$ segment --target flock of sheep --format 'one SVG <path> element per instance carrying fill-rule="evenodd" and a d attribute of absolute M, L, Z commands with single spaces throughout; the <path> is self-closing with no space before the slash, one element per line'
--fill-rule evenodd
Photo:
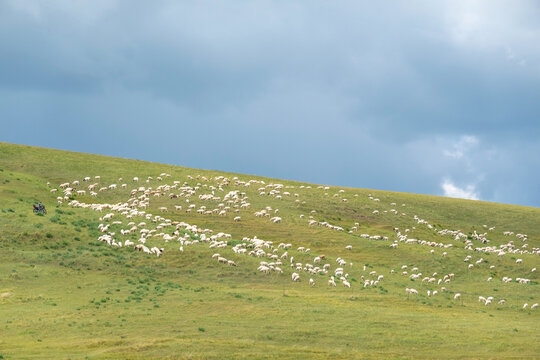
<path fill-rule="evenodd" d="M 260 258 L 257 270 L 263 274 L 281 274 L 290 270 L 292 282 L 300 282 L 305 276 L 312 287 L 317 285 L 317 276 L 326 276 L 328 287 L 336 287 L 338 283 L 347 288 L 352 288 L 350 273 L 354 265 L 342 255 L 336 257 L 332 262 L 327 255 L 318 253 L 303 246 L 293 247 L 292 243 L 280 243 L 247 236 L 233 246 L 229 245 L 233 235 L 180 221 L 174 221 L 163 215 L 173 213 L 177 219 L 181 213 L 191 213 L 203 216 L 216 215 L 226 217 L 232 214 L 233 222 L 241 222 L 244 215 L 265 218 L 271 223 L 276 224 L 293 219 L 282 219 L 279 209 L 268 206 L 254 213 L 245 190 L 253 185 L 258 186 L 256 196 L 273 198 L 279 201 L 290 197 L 297 204 L 306 205 L 295 187 L 255 180 L 243 181 L 236 177 L 223 177 L 188 176 L 187 181 L 168 181 L 171 175 L 162 172 L 159 176 L 143 178 L 135 177 L 125 183 L 121 177 L 116 184 L 100 185 L 100 175 L 63 183 L 49 191 L 53 193 L 63 192 L 57 199 L 59 205 L 66 204 L 74 208 L 88 208 L 102 213 L 98 229 L 102 234 L 98 239 L 113 247 L 128 247 L 159 258 L 165 251 L 164 243 L 176 242 L 180 254 L 193 245 L 204 244 L 218 251 L 211 256 L 220 264 L 236 267 L 240 255 Z M 427 221 L 415 215 L 411 218 L 415 226 L 403 229 L 394 226 L 395 237 L 357 233 L 360 225 L 357 221 L 346 231 L 362 239 L 387 242 L 392 250 L 402 246 L 429 246 L 431 255 L 436 256 L 435 249 L 442 249 L 439 256 L 446 257 L 451 250 L 459 245 L 475 254 L 489 253 L 503 256 L 507 254 L 540 256 L 540 248 L 529 248 L 527 235 L 504 230 L 503 235 L 510 238 L 509 242 L 497 246 L 489 244 L 488 233 L 495 231 L 495 227 L 482 226 L 488 230 L 480 234 L 475 231 L 470 237 L 459 230 L 444 229 L 438 231 Z M 402 265 L 398 272 L 392 268 L 386 276 L 402 276 L 430 287 L 426 292 L 428 297 L 433 297 L 447 291 L 455 277 L 455 273 L 441 274 L 434 272 L 426 275 L 417 268 Z M 379 272 L 363 266 L 359 282 L 363 288 L 376 287 L 385 280 L 385 276 Z M 316 220 L 317 210 L 312 210 L 308 215 L 300 214 L 299 221 L 309 227 L 317 226 L 331 230 L 345 232 L 345 227 Z M 442 240 L 438 241 L 419 240 L 411 236 L 418 226 L 425 226 Z M 129 196 L 126 200 L 115 203 L 101 203 L 97 201 L 102 194 L 116 193 Z M 406 213 L 397 210 L 397 203 L 390 203 L 391 210 L 376 209 L 371 211 L 371 216 L 381 216 L 388 213 L 401 217 L 407 217 Z M 463 259 L 469 272 L 484 265 L 485 260 L 481 257 L 474 261 L 471 254 Z M 504 277 L 500 280 L 505 283 L 514 282 L 528 286 L 531 281 L 528 277 Z M 487 306 L 497 300 L 492 296 L 479 296 L 479 301 Z M 407 297 L 418 295 L 418 290 L 407 286 L 405 290 Z M 369 194 L 368 198 L 377 206 L 381 206 L 381 200 Z M 329 196 L 329 186 L 318 186 L 317 189 L 324 192 L 324 196 Z M 306 191 L 316 191 L 314 187 L 301 185 L 296 188 Z M 462 300 L 461 293 L 454 292 L 453 300 Z M 228 259 L 224 253 L 235 254 L 236 260 Z M 344 196 L 344 190 L 340 190 L 331 197 Z M 353 250 L 353 243 L 344 247 L 345 252 Z M 498 299 L 497 304 L 504 305 L 508 300 Z M 519 258 L 516 262 L 523 268 L 523 259 Z M 162 241 L 161 247 L 148 244 Z M 294 255 L 301 256 L 305 261 L 295 260 Z M 151 208 L 156 209 L 160 214 L 149 213 Z M 529 309 L 536 309 L 539 303 L 533 303 Z M 160 206 L 150 206 L 153 201 L 159 202 Z M 84 197 L 87 202 L 79 201 L 78 197 Z M 342 197 L 341 202 L 348 202 L 347 198 Z M 528 273 L 536 272 L 535 266 Z M 403 210 L 407 204 L 400 204 Z M 486 281 L 494 280 L 490 276 Z M 196 185 L 189 184 L 196 181 Z"/>

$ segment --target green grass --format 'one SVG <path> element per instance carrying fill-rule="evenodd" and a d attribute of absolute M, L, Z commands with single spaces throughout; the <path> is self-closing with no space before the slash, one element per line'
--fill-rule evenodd
<path fill-rule="evenodd" d="M 517 248 L 525 244 L 514 236 L 502 236 L 503 231 L 528 234 L 528 250 L 540 247 L 540 209 L 536 208 L 383 191 L 332 187 L 328 190 L 299 188 L 303 183 L 70 152 L 0 143 L 0 359 L 34 358 L 41 359 L 85 358 L 94 359 L 209 359 L 478 358 L 538 358 L 540 310 L 522 309 L 523 304 L 540 302 L 539 278 L 531 269 L 540 265 L 538 254 L 508 254 L 504 256 L 465 250 L 462 241 L 455 241 L 413 221 L 414 214 L 440 229 L 460 230 L 465 234 L 488 231 L 481 225 L 496 226 L 488 235 L 492 247 L 513 240 Z M 160 258 L 125 248 L 114 248 L 98 240 L 101 213 L 88 209 L 57 206 L 56 194 L 51 193 L 46 181 L 55 187 L 64 182 L 81 181 L 86 176 L 100 175 L 103 186 L 118 182 L 120 176 L 129 187 L 99 194 L 97 198 L 83 196 L 74 198 L 84 203 L 116 203 L 128 200 L 134 175 L 142 180 L 135 186 L 157 186 L 177 180 L 202 187 L 190 202 L 213 209 L 220 202 L 199 200 L 198 194 L 210 192 L 216 176 L 280 183 L 294 188 L 280 190 L 300 195 L 281 198 L 259 195 L 258 188 L 265 185 L 235 186 L 234 181 L 215 193 L 222 197 L 231 190 L 246 192 L 252 207 L 222 216 L 173 211 L 175 203 L 187 207 L 186 198 L 151 197 L 148 212 L 233 235 L 227 248 L 209 249 L 208 242 L 184 247 L 184 253 L 178 252 L 179 242 L 148 238 L 148 246 L 166 247 Z M 333 271 L 338 256 L 354 264 L 344 266 L 353 288 L 327 286 L 328 276 L 300 272 L 301 281 L 293 284 L 288 259 L 281 267 L 285 273 L 266 275 L 256 271 L 260 261 L 269 259 L 234 254 L 230 247 L 255 234 L 260 239 L 294 244 L 289 253 L 298 262 L 311 264 L 314 256 L 324 253 Z M 393 227 L 410 228 L 410 238 L 453 244 L 451 249 L 400 243 L 396 250 L 388 246 L 396 237 Z M 405 263 L 410 271 L 415 265 L 424 275 L 456 273 L 450 284 L 423 284 L 400 274 Z M 350 234 L 306 225 L 311 210 L 315 210 L 314 219 L 351 229 L 357 221 L 359 230 Z M 253 214 L 267 206 L 278 210 L 283 223 L 274 224 Z M 137 240 L 139 235 L 118 236 L 129 220 L 117 213 L 113 219 L 124 223 L 110 226 L 117 238 Z M 385 276 L 378 286 L 363 288 L 361 277 L 374 278 L 368 274 L 372 269 Z M 236 262 L 237 268 L 219 264 L 211 256 L 215 251 Z M 40 200 L 47 206 L 48 214 L 42 217 L 32 213 L 32 204 Z M 532 279 L 529 285 L 501 282 L 503 276 Z M 481 257 L 485 261 L 470 271 L 463 259 L 471 254 L 473 263 Z M 495 296 L 495 303 L 487 307 L 477 301 L 479 296 Z M 360 238 L 361 233 L 390 237 L 387 241 Z M 440 290 L 441 285 L 448 289 L 435 297 L 427 297 L 426 290 Z M 419 295 L 406 298 L 405 287 L 417 288 Z M 155 180 L 163 171 L 172 175 L 161 182 Z M 296 251 L 299 246 L 312 248 L 309 254 Z M 206 176 L 210 180 L 188 179 L 188 175 Z M 383 212 L 395 208 L 406 217 Z M 151 229 L 157 225 L 138 217 L 134 222 L 145 221 Z M 159 206 L 168 206 L 169 213 L 158 213 Z M 462 293 L 462 301 L 452 300 L 456 292 Z M 314 288 L 307 283 L 310 277 L 316 281 Z M 148 184 L 143 181 L 150 175 L 155 179 Z M 495 304 L 500 299 L 508 301 L 504 306 Z M 368 194 L 381 200 L 377 203 L 368 198 Z M 486 246 L 473 239 L 475 247 Z M 243 219 L 235 224 L 235 215 Z M 514 263 L 520 257 L 524 264 Z"/>

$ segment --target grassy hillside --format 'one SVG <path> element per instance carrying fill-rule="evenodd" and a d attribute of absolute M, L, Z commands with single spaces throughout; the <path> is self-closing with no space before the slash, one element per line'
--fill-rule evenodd
<path fill-rule="evenodd" d="M 540 298 L 538 276 L 540 237 L 540 209 L 536 208 L 373 190 L 331 187 L 238 174 L 184 168 L 162 164 L 0 143 L 0 358 L 178 359 L 215 359 L 472 358 L 537 358 L 540 353 L 539 337 L 540 309 L 530 309 Z M 127 246 L 115 247 L 97 239 L 108 234 L 115 244 L 128 240 L 139 246 L 142 230 L 155 231 L 143 241 L 146 247 L 165 248 L 160 257 Z M 274 264 L 273 253 L 280 259 L 283 273 L 257 271 L 261 261 Z M 84 204 L 127 204 L 126 209 L 97 211 Z M 342 268 L 350 289 L 336 276 L 336 287 L 327 285 L 338 266 Z M 32 204 L 40 200 L 47 206 L 48 214 L 43 216 L 32 213 Z M 227 246 L 218 248 L 208 238 L 219 233 L 231 235 L 217 238 Z M 238 266 L 223 264 L 211 257 L 215 252 Z M 309 266 L 322 268 L 329 263 L 328 273 L 309 273 Z M 58 185 L 69 182 L 72 192 L 67 197 Z M 253 215 L 269 206 L 270 217 Z M 489 306 L 479 301 L 479 296 L 494 298 Z M 510 243 L 501 256 L 492 251 Z M 237 189 L 238 193 L 228 203 L 224 197 Z M 443 229 L 463 233 L 458 240 Z M 268 242 L 257 249 L 253 237 Z M 344 230 L 340 231 L 319 225 L 325 222 Z M 474 236 L 486 233 L 487 245 Z M 300 282 L 291 281 L 293 271 L 300 275 Z M 292 244 L 290 249 L 277 248 L 279 243 Z M 95 198 L 87 187 L 96 183 Z M 247 249 L 245 254 L 233 252 L 234 247 Z M 260 257 L 247 255 L 258 250 L 265 253 Z M 414 288 L 419 293 L 408 295 L 405 288 Z M 319 265 L 313 258 L 325 254 Z M 335 261 L 340 257 L 346 262 L 341 266 Z M 443 281 L 448 274 L 455 274 L 448 282 Z M 528 279 L 528 283 L 519 283 L 516 278 Z M 310 215 L 317 224 L 309 226 Z M 433 247 L 420 241 L 438 243 Z M 200 199 L 201 194 L 214 199 Z"/>

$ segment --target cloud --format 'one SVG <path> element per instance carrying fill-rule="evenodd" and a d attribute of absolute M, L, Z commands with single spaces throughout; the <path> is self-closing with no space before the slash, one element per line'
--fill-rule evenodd
<path fill-rule="evenodd" d="M 463 156 L 479 143 L 479 141 L 477 137 L 469 135 L 462 135 L 458 141 L 453 143 L 450 150 L 446 149 L 444 150 L 443 154 L 448 157 L 458 159 L 462 158 Z"/>
<path fill-rule="evenodd" d="M 479 197 L 474 185 L 468 185 L 464 188 L 459 188 L 449 180 L 445 179 L 441 186 L 444 192 L 443 196 L 449 197 L 466 199 L 475 200 L 479 200 Z"/>

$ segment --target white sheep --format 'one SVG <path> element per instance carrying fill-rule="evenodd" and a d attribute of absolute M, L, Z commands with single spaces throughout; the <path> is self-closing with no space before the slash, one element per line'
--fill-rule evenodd
<path fill-rule="evenodd" d="M 331 276 L 331 278 L 328 282 L 328 286 L 332 286 L 336 287 L 336 285 L 335 281 L 334 276 Z"/>

